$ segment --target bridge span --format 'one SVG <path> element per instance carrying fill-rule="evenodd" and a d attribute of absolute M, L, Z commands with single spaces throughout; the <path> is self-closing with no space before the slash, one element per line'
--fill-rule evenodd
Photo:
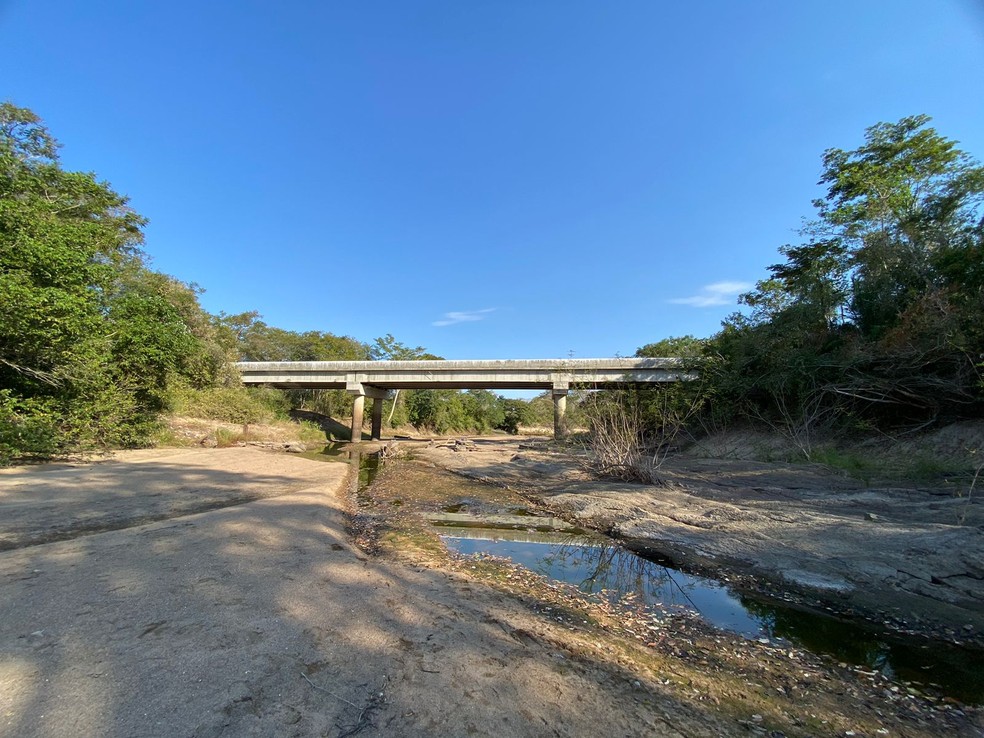
<path fill-rule="evenodd" d="M 361 441 L 366 396 L 373 399 L 371 439 L 380 439 L 382 423 L 382 402 L 392 389 L 538 389 L 551 391 L 554 402 L 554 430 L 557 437 L 563 436 L 567 394 L 572 389 L 608 389 L 622 386 L 654 384 L 693 379 L 697 374 L 684 368 L 679 358 L 614 358 L 610 359 L 369 361 L 245 362 L 237 363 L 244 384 L 269 386 L 286 389 L 343 389 L 353 396 L 352 441 Z"/>

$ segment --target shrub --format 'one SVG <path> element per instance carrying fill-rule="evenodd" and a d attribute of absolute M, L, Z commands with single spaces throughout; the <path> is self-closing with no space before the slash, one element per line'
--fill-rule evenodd
<path fill-rule="evenodd" d="M 289 409 L 289 404 L 281 391 L 264 388 L 247 388 L 241 387 L 216 387 L 199 390 L 183 387 L 173 392 L 171 398 L 172 408 L 176 414 L 241 424 L 269 422 L 279 418 L 285 418 Z"/>

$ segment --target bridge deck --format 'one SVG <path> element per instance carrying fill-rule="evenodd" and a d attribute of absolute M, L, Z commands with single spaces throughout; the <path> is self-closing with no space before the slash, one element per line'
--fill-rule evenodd
<path fill-rule="evenodd" d="M 264 362 L 242 362 L 237 365 L 246 384 L 262 384 L 283 388 L 351 389 L 356 384 L 384 389 L 551 389 L 571 386 L 601 388 L 633 383 L 661 383 L 693 378 L 693 374 L 682 367 L 679 359 L 655 358 L 646 359 L 499 360 L 435 361 Z"/>

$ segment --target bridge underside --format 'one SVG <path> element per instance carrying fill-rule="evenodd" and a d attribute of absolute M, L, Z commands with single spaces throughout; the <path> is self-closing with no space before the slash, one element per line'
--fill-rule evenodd
<path fill-rule="evenodd" d="M 269 386 L 284 389 L 342 389 L 353 395 L 352 440 L 361 441 L 365 398 L 373 398 L 371 438 L 378 439 L 381 433 L 382 403 L 392 390 L 413 389 L 492 390 L 529 389 L 551 391 L 554 401 L 555 436 L 563 436 L 567 394 L 571 388 L 606 389 L 636 385 L 647 385 L 693 379 L 696 375 L 682 367 L 679 359 L 581 359 L 573 360 L 425 361 L 413 362 L 391 361 L 365 362 L 242 362 L 238 364 L 244 384 Z"/>

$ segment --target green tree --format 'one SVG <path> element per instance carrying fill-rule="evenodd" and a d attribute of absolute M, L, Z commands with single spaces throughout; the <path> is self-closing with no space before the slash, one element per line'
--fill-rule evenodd
<path fill-rule="evenodd" d="M 258 313 L 252 311 L 235 315 L 220 314 L 215 322 L 226 330 L 228 336 L 234 336 L 237 358 L 243 361 L 352 361 L 367 360 L 371 357 L 369 345 L 348 336 L 338 336 L 329 332 L 309 331 L 301 333 L 270 326 L 261 320 Z"/>
<path fill-rule="evenodd" d="M 409 420 L 415 427 L 431 429 L 439 434 L 445 434 L 450 432 L 468 430 L 470 426 L 468 415 L 460 392 L 453 390 L 417 390 L 407 394 L 407 403 Z"/>
<path fill-rule="evenodd" d="M 462 394 L 462 400 L 469 428 L 481 433 L 486 433 L 495 428 L 501 427 L 505 420 L 505 411 L 500 397 L 488 390 L 470 390 Z"/>
<path fill-rule="evenodd" d="M 850 306 L 853 319 L 864 335 L 877 338 L 899 323 L 906 308 L 936 282 L 935 256 L 941 252 L 967 249 L 980 241 L 981 200 L 984 195 L 984 168 L 929 126 L 929 116 L 910 116 L 893 124 L 881 123 L 867 129 L 864 144 L 853 152 L 833 148 L 824 153 L 821 183 L 828 186 L 826 197 L 815 201 L 819 216 L 814 229 L 832 233 L 849 257 L 853 286 Z"/>
<path fill-rule="evenodd" d="M 204 359 L 207 351 L 187 319 L 206 325 L 194 294 L 178 282 L 147 270 L 140 250 L 145 220 L 130 209 L 127 199 L 89 173 L 64 171 L 57 158 L 58 144 L 35 114 L 6 102 L 0 105 L 0 296 L 0 436 L 5 460 L 24 454 L 49 455 L 65 449 L 99 445 L 131 445 L 145 443 L 159 413 L 167 406 L 169 385 L 177 376 L 198 374 L 203 382 L 217 367 Z M 203 359 L 193 368 L 195 355 Z"/>
<path fill-rule="evenodd" d="M 423 346 L 411 347 L 396 340 L 391 333 L 377 338 L 369 348 L 370 356 L 374 360 L 405 361 L 438 360 L 442 358 L 427 352 Z M 407 397 L 414 391 L 396 390 L 392 398 L 385 402 L 385 410 L 387 414 L 386 424 L 390 427 L 400 427 L 410 422 L 410 414 L 408 410 Z"/>
<path fill-rule="evenodd" d="M 369 358 L 373 360 L 406 361 L 411 361 L 440 358 L 428 353 L 423 346 L 411 347 L 396 340 L 391 333 L 384 336 L 376 338 L 369 348 Z"/>
<path fill-rule="evenodd" d="M 502 421 L 496 427 L 513 435 L 517 434 L 521 426 L 528 426 L 530 423 L 530 406 L 528 402 L 521 399 L 512 398 L 506 399 L 501 399 L 501 404 L 503 415 Z"/>
<path fill-rule="evenodd" d="M 706 340 L 689 335 L 679 337 L 670 337 L 657 342 L 644 345 L 636 350 L 635 356 L 641 358 L 696 358 L 701 356 L 705 350 Z"/>
<path fill-rule="evenodd" d="M 5 387 L 29 394 L 64 385 L 100 351 L 100 328 L 118 265 L 132 257 L 142 238 L 143 219 L 128 208 L 126 200 L 92 175 L 61 170 L 57 157 L 58 144 L 33 112 L 0 102 L 0 274 L 0 379 Z"/>
<path fill-rule="evenodd" d="M 980 401 L 974 360 L 984 349 L 984 334 L 979 317 L 984 307 L 984 269 L 981 265 L 984 168 L 929 126 L 928 116 L 915 116 L 867 128 L 863 145 L 853 150 L 831 149 L 824 153 L 821 183 L 827 187 L 826 195 L 814 202 L 818 216 L 802 231 L 808 242 L 779 249 L 786 261 L 769 267 L 772 276 L 740 299 L 752 313 L 732 315 L 707 350 L 723 359 L 716 366 L 720 399 L 756 416 L 789 427 L 851 422 L 910 425 L 972 412 Z"/>

